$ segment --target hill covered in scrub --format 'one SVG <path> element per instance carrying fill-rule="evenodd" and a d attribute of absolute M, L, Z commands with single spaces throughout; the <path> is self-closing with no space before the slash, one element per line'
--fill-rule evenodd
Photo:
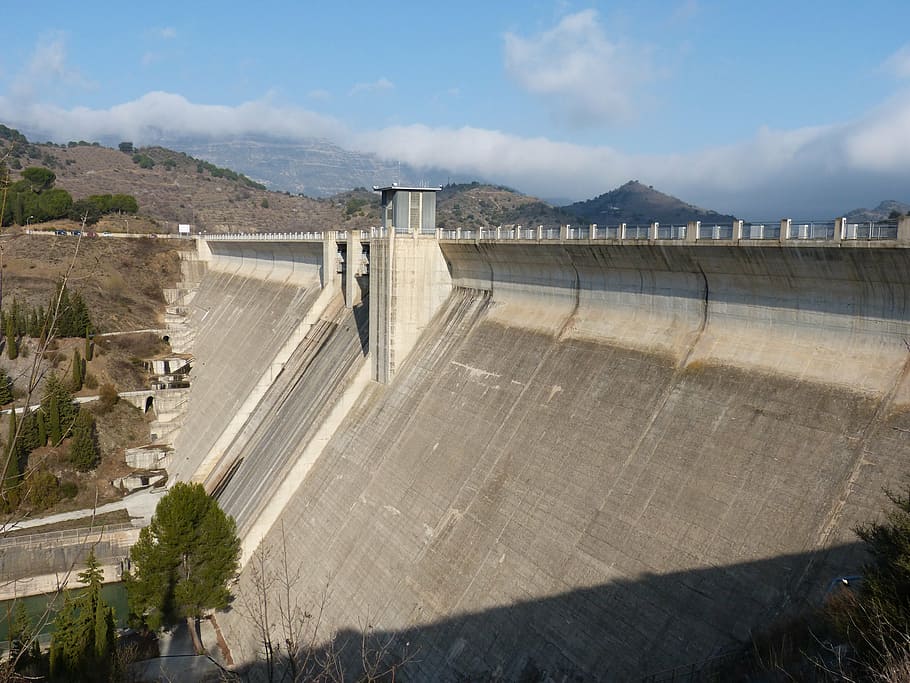
<path fill-rule="evenodd" d="M 603 225 L 614 225 L 620 223 L 647 224 L 655 221 L 664 224 L 684 224 L 689 221 L 698 221 L 722 224 L 732 223 L 734 216 L 703 209 L 661 192 L 636 180 L 632 180 L 617 188 L 592 199 L 571 204 L 561 209 L 580 217 L 585 223 L 595 223 Z"/>

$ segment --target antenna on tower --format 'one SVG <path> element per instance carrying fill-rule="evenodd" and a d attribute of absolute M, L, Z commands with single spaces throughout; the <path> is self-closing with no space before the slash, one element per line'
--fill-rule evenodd
<path fill-rule="evenodd" d="M 399 159 L 397 162 L 397 183 L 400 184 L 401 180 L 401 163 Z"/>

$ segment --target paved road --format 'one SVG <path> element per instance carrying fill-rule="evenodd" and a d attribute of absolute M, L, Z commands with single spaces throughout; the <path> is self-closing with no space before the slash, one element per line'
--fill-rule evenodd
<path fill-rule="evenodd" d="M 94 509 L 84 509 L 37 518 L 22 520 L 15 523 L 7 530 L 27 528 L 47 525 L 65 521 L 88 518 L 95 514 L 101 514 L 118 510 L 125 509 L 134 520 L 134 526 L 144 526 L 148 524 L 161 496 L 165 493 L 165 489 L 147 489 L 129 495 L 118 501 L 100 506 Z"/>

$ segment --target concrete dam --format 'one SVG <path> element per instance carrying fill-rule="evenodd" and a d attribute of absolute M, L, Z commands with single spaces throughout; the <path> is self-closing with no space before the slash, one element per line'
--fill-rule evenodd
<path fill-rule="evenodd" d="M 174 446 L 171 475 L 203 482 L 236 519 L 244 541 L 244 564 L 234 608 L 217 617 L 237 667 L 254 672 L 262 638 L 243 606 L 255 601 L 258 574 L 292 568 L 294 601 L 319 617 L 318 645 L 336 636 L 378 638 L 388 655 L 406 660 L 403 680 L 630 680 L 725 653 L 784 615 L 819 604 L 831 579 L 859 572 L 864 558 L 851 528 L 881 514 L 884 486 L 900 486 L 910 461 L 910 255 L 906 221 L 890 240 L 851 239 L 842 223 L 833 239 L 805 240 L 785 227 L 775 239 L 751 239 L 738 230 L 724 238 L 700 239 L 697 224 L 674 239 L 594 232 L 543 238 L 540 231 L 476 234 L 435 230 L 432 194 L 411 188 L 383 189 L 384 228 L 375 234 L 329 233 L 319 236 L 230 236 L 201 240 L 184 261 L 185 281 L 171 298 L 172 344 L 195 357 L 188 409 Z M 270 595 L 276 620 L 280 596 Z"/>

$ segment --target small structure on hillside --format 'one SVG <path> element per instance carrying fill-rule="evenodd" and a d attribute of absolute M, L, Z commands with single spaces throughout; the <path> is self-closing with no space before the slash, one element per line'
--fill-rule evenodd
<path fill-rule="evenodd" d="M 160 358 L 148 359 L 144 361 L 145 368 L 149 375 L 149 386 L 153 389 L 164 389 L 185 388 L 189 387 L 189 373 L 191 369 L 192 356 L 185 354 L 179 354 Z"/>

